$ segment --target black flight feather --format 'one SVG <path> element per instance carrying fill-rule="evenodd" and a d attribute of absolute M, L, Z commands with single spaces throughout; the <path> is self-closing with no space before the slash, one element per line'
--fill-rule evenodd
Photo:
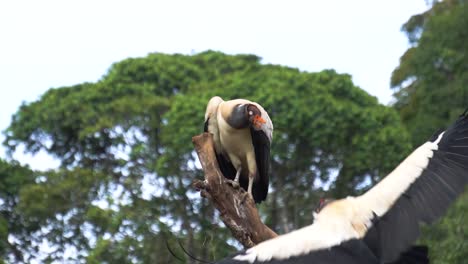
<path fill-rule="evenodd" d="M 388 263 L 386 264 L 428 264 L 430 263 L 428 255 L 428 246 L 418 245 L 417 246 L 413 246 L 406 251 L 401 254 L 398 260 L 394 262 Z"/>
<path fill-rule="evenodd" d="M 209 123 L 209 118 L 207 118 L 207 119 L 204 123 L 204 130 L 202 131 L 206 132 L 210 132 L 208 131 Z"/>
<path fill-rule="evenodd" d="M 433 155 L 428 164 L 421 174 L 397 200 L 392 206 L 367 233 L 364 239 L 376 255 L 385 262 L 392 262 L 415 241 L 419 235 L 419 224 L 423 222 L 428 224 L 432 223 L 443 215 L 454 200 L 464 191 L 464 187 L 468 182 L 468 175 L 466 171 L 468 167 L 468 155 L 464 154 L 468 146 L 468 141 L 458 140 L 468 136 L 468 118 L 465 112 L 452 126 L 446 130 L 438 144 L 438 149 L 433 151 Z M 430 138 L 432 142 L 436 140 L 440 132 Z"/>
<path fill-rule="evenodd" d="M 253 184 L 252 190 L 252 194 L 254 199 L 256 203 L 260 203 L 266 199 L 268 193 L 269 183 L 269 174 L 270 152 L 270 142 L 267 136 L 264 131 L 260 130 L 256 130 L 251 127 L 250 129 L 256 158 L 257 170 L 257 175 Z"/>

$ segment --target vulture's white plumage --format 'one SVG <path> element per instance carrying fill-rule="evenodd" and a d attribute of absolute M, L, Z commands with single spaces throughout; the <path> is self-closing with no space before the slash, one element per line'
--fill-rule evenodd
<path fill-rule="evenodd" d="M 314 224 L 284 235 L 274 238 L 219 262 L 220 263 L 322 263 L 428 263 L 427 251 L 411 247 L 419 235 L 419 227 L 421 223 L 432 223 L 444 214 L 448 207 L 464 190 L 468 182 L 468 117 L 466 111 L 458 120 L 445 131 L 435 135 L 412 153 L 386 177 L 371 189 L 362 195 L 333 201 L 324 206 L 315 216 Z"/>
<path fill-rule="evenodd" d="M 273 125 L 269 116 L 262 106 L 257 103 L 242 99 L 238 99 L 226 101 L 217 96 L 211 98 L 207 106 L 205 114 L 205 132 L 211 132 L 213 136 L 217 158 L 221 171 L 226 177 L 239 183 L 241 187 L 251 194 L 254 200 L 258 203 L 265 200 L 268 192 L 269 178 L 270 145 L 272 140 Z"/>

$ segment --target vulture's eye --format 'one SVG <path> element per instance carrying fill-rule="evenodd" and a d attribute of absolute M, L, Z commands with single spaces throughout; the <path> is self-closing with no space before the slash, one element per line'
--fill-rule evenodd
<path fill-rule="evenodd" d="M 251 111 L 249 111 L 249 115 L 253 115 L 253 112 Z"/>

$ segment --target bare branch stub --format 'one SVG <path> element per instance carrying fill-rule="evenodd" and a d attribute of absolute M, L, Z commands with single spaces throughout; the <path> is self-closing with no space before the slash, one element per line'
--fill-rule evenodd
<path fill-rule="evenodd" d="M 222 220 L 231 231 L 234 237 L 247 248 L 251 247 L 263 241 L 277 236 L 278 235 L 261 221 L 258 211 L 253 200 L 245 196 L 245 191 L 241 188 L 235 188 L 229 184 L 221 172 L 218 165 L 214 151 L 213 139 L 211 133 L 204 133 L 191 138 L 194 145 L 205 174 L 205 181 L 196 180 L 193 184 L 193 187 L 200 191 L 202 196 L 211 200 L 214 206 L 220 213 Z"/>

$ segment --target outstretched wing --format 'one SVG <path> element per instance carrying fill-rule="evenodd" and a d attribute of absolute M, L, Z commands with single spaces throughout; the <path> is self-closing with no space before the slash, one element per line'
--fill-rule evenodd
<path fill-rule="evenodd" d="M 268 261 L 260 262 L 256 260 L 252 262 L 248 260 L 240 260 L 245 253 L 245 251 L 236 254 L 217 263 L 222 264 L 249 264 L 253 263 L 276 264 L 315 264 L 313 263 L 328 264 L 378 264 L 382 263 L 369 249 L 363 241 L 358 239 L 353 239 L 328 249 L 317 250 L 306 254 L 283 259 L 272 259 Z M 401 254 L 399 258 L 394 262 L 386 264 L 429 264 L 428 249 L 426 246 L 414 246 Z"/>
<path fill-rule="evenodd" d="M 356 198 L 365 210 L 370 210 L 378 216 L 364 238 L 367 243 L 378 256 L 385 262 L 389 262 L 393 260 L 416 240 L 419 235 L 419 222 L 432 223 L 442 216 L 454 200 L 463 192 L 468 181 L 468 118 L 465 112 L 451 127 L 444 132 L 437 134 L 407 157 L 397 168 L 368 192 Z"/>
<path fill-rule="evenodd" d="M 268 260 L 250 259 L 244 258 L 249 254 L 245 252 L 241 252 L 217 263 L 222 264 L 254 264 L 258 263 L 271 264 L 311 264 L 315 263 L 326 264 L 378 264 L 379 262 L 372 253 L 362 241 L 357 239 L 353 239 L 331 248 L 314 251 L 301 255 L 293 256 L 282 259 L 277 259 L 273 258 Z"/>

